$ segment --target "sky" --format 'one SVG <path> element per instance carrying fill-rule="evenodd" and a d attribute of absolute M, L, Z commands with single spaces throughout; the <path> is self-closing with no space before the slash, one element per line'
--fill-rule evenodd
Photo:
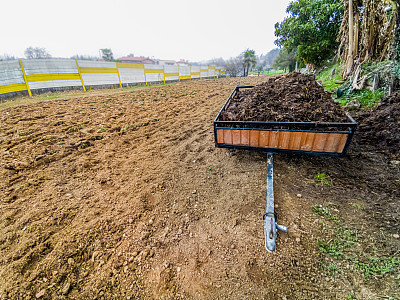
<path fill-rule="evenodd" d="M 142 56 L 174 60 L 185 59 L 193 62 L 202 61 L 221 57 L 227 59 L 238 55 L 246 49 L 254 49 L 257 55 L 264 54 L 276 47 L 274 43 L 274 24 L 283 20 L 286 15 L 286 8 L 291 0 L 199 0 L 195 1 L 185 0 L 140 0 L 96 0 L 2 0 L 0 4 L 1 15 L 0 20 L 0 56 L 7 54 L 24 59 L 24 50 L 29 46 L 45 48 L 54 57 L 70 57 L 76 54 L 83 55 L 98 56 L 100 48 L 111 48 L 116 58 L 132 53 L 136 56 Z"/>

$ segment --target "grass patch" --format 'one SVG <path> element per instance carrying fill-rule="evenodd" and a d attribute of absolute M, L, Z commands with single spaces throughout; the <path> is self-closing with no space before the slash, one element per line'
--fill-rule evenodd
<path fill-rule="evenodd" d="M 285 73 L 284 70 L 273 70 L 269 71 L 263 71 L 259 73 L 257 71 L 253 71 L 249 72 L 249 75 L 265 76 L 276 75 L 283 74 Z"/>
<path fill-rule="evenodd" d="M 377 278 L 377 276 L 381 276 L 387 273 L 389 273 L 399 269 L 400 263 L 400 259 L 393 257 L 371 257 L 364 261 L 360 261 L 356 260 L 355 263 L 356 269 L 362 273 L 365 277 L 367 279 L 371 277 Z"/>
<path fill-rule="evenodd" d="M 382 255 L 382 256 L 369 256 L 360 249 L 360 239 L 357 232 L 347 227 L 342 219 L 337 215 L 332 213 L 329 207 L 319 204 L 314 204 L 312 209 L 314 214 L 321 217 L 327 221 L 324 225 L 331 231 L 332 235 L 327 235 L 326 238 L 317 240 L 317 245 L 321 254 L 327 259 L 321 259 L 320 266 L 329 276 L 335 276 L 343 272 L 338 266 L 338 262 L 344 262 L 347 264 L 352 264 L 355 271 L 363 274 L 365 279 L 375 278 L 376 279 L 388 273 L 400 272 L 400 258 L 396 257 Z"/>
<path fill-rule="evenodd" d="M 325 88 L 326 90 L 330 92 L 341 85 L 341 83 L 335 83 L 338 81 L 342 82 L 340 81 L 342 80 L 341 76 L 342 70 L 340 66 L 339 62 L 336 63 L 331 65 L 326 69 L 321 72 L 316 76 L 316 80 L 321 81 L 321 83 Z M 335 73 L 333 77 L 331 79 L 331 73 L 333 69 L 335 69 Z"/>
<path fill-rule="evenodd" d="M 337 101 L 344 105 L 353 100 L 357 100 L 359 101 L 362 108 L 369 108 L 373 107 L 378 104 L 384 95 L 384 93 L 383 89 L 379 89 L 374 92 L 367 90 L 353 91 L 347 94 L 343 95 L 343 97 L 337 99 Z"/>

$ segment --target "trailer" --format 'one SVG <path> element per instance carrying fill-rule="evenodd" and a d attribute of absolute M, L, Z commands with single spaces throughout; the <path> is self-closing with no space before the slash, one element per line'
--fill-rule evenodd
<path fill-rule="evenodd" d="M 274 251 L 276 247 L 276 236 L 277 230 L 287 231 L 287 227 L 276 224 L 276 215 L 274 211 L 273 170 L 273 154 L 279 153 L 306 154 L 335 157 L 343 157 L 347 151 L 357 126 L 356 121 L 347 113 L 348 122 L 285 122 L 263 121 L 223 121 L 220 116 L 221 112 L 228 109 L 231 101 L 241 89 L 249 89 L 255 87 L 250 85 L 248 86 L 237 86 L 230 95 L 214 120 L 214 133 L 215 147 L 220 148 L 260 151 L 267 153 L 267 199 L 266 212 L 263 216 L 264 222 L 265 244 L 266 249 L 270 252 Z"/>

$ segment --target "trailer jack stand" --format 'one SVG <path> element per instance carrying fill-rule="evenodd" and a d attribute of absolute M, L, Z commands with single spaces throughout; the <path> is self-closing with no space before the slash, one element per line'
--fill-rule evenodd
<path fill-rule="evenodd" d="M 273 252 L 276 248 L 276 243 L 277 229 L 282 231 L 287 232 L 287 227 L 282 225 L 278 225 L 276 222 L 276 215 L 274 211 L 274 201 L 273 178 L 273 153 L 269 152 L 267 154 L 267 184 L 266 207 L 266 212 L 263 216 L 264 222 L 265 247 L 268 252 Z"/>

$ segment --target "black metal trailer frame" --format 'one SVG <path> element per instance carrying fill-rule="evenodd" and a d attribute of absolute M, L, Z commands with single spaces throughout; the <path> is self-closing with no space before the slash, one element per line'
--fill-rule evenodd
<path fill-rule="evenodd" d="M 236 95 L 240 89 L 254 88 L 253 84 L 248 86 L 237 86 L 230 95 L 218 114 L 214 121 L 214 132 L 215 146 L 219 148 L 226 148 L 267 152 L 267 180 L 266 203 L 266 212 L 263 216 L 264 223 L 265 247 L 267 251 L 272 252 L 276 250 L 276 239 L 278 230 L 287 232 L 287 227 L 276 223 L 276 215 L 274 209 L 273 168 L 273 154 L 279 152 L 308 154 L 326 156 L 333 156 L 340 157 L 345 155 L 351 142 L 355 130 L 357 126 L 356 121 L 347 113 L 348 121 L 344 123 L 334 122 L 280 122 L 258 121 L 225 121 L 219 120 L 222 111 L 228 109 L 230 102 Z M 253 145 L 260 145 L 261 133 L 259 133 L 264 131 L 263 135 L 270 137 L 271 132 L 278 136 L 279 131 L 287 135 L 286 139 L 297 139 L 297 146 L 293 148 L 287 140 L 285 145 L 279 145 L 275 143 L 273 147 L 269 147 L 273 144 L 264 141 L 263 147 Z M 303 137 L 304 133 L 314 136 L 313 145 L 317 135 L 326 139 L 322 143 L 322 147 L 316 147 L 307 145 L 307 150 L 301 150 L 301 139 L 305 145 L 307 141 Z M 254 133 L 260 137 L 255 143 L 250 142 L 249 134 Z M 245 130 L 248 135 L 242 142 L 242 134 Z M 218 130 L 223 133 L 220 136 L 224 142 L 219 142 Z M 225 143 L 225 130 L 227 133 L 229 143 Z M 328 146 L 328 140 L 331 136 L 331 142 Z M 323 151 L 316 151 L 312 149 L 320 149 Z M 268 136 L 265 132 L 269 131 Z M 234 141 L 234 132 L 236 138 Z"/>
<path fill-rule="evenodd" d="M 230 102 L 236 95 L 239 90 L 253 88 L 255 85 L 249 85 L 247 86 L 237 86 L 230 95 L 214 120 L 214 130 L 215 146 L 219 148 L 225 148 L 257 151 L 270 152 L 300 153 L 324 156 L 338 156 L 340 157 L 345 155 L 351 142 L 355 130 L 357 126 L 357 122 L 347 113 L 348 121 L 344 123 L 338 122 L 285 122 L 263 121 L 224 121 L 220 120 L 221 112 L 229 108 Z M 254 147 L 246 145 L 235 145 L 223 143 L 219 143 L 217 137 L 217 130 L 220 129 L 253 130 L 279 132 L 277 131 L 292 132 L 325 133 L 330 133 L 347 134 L 348 138 L 342 152 L 339 153 L 335 152 L 309 151 L 284 149 L 263 147 Z"/>

